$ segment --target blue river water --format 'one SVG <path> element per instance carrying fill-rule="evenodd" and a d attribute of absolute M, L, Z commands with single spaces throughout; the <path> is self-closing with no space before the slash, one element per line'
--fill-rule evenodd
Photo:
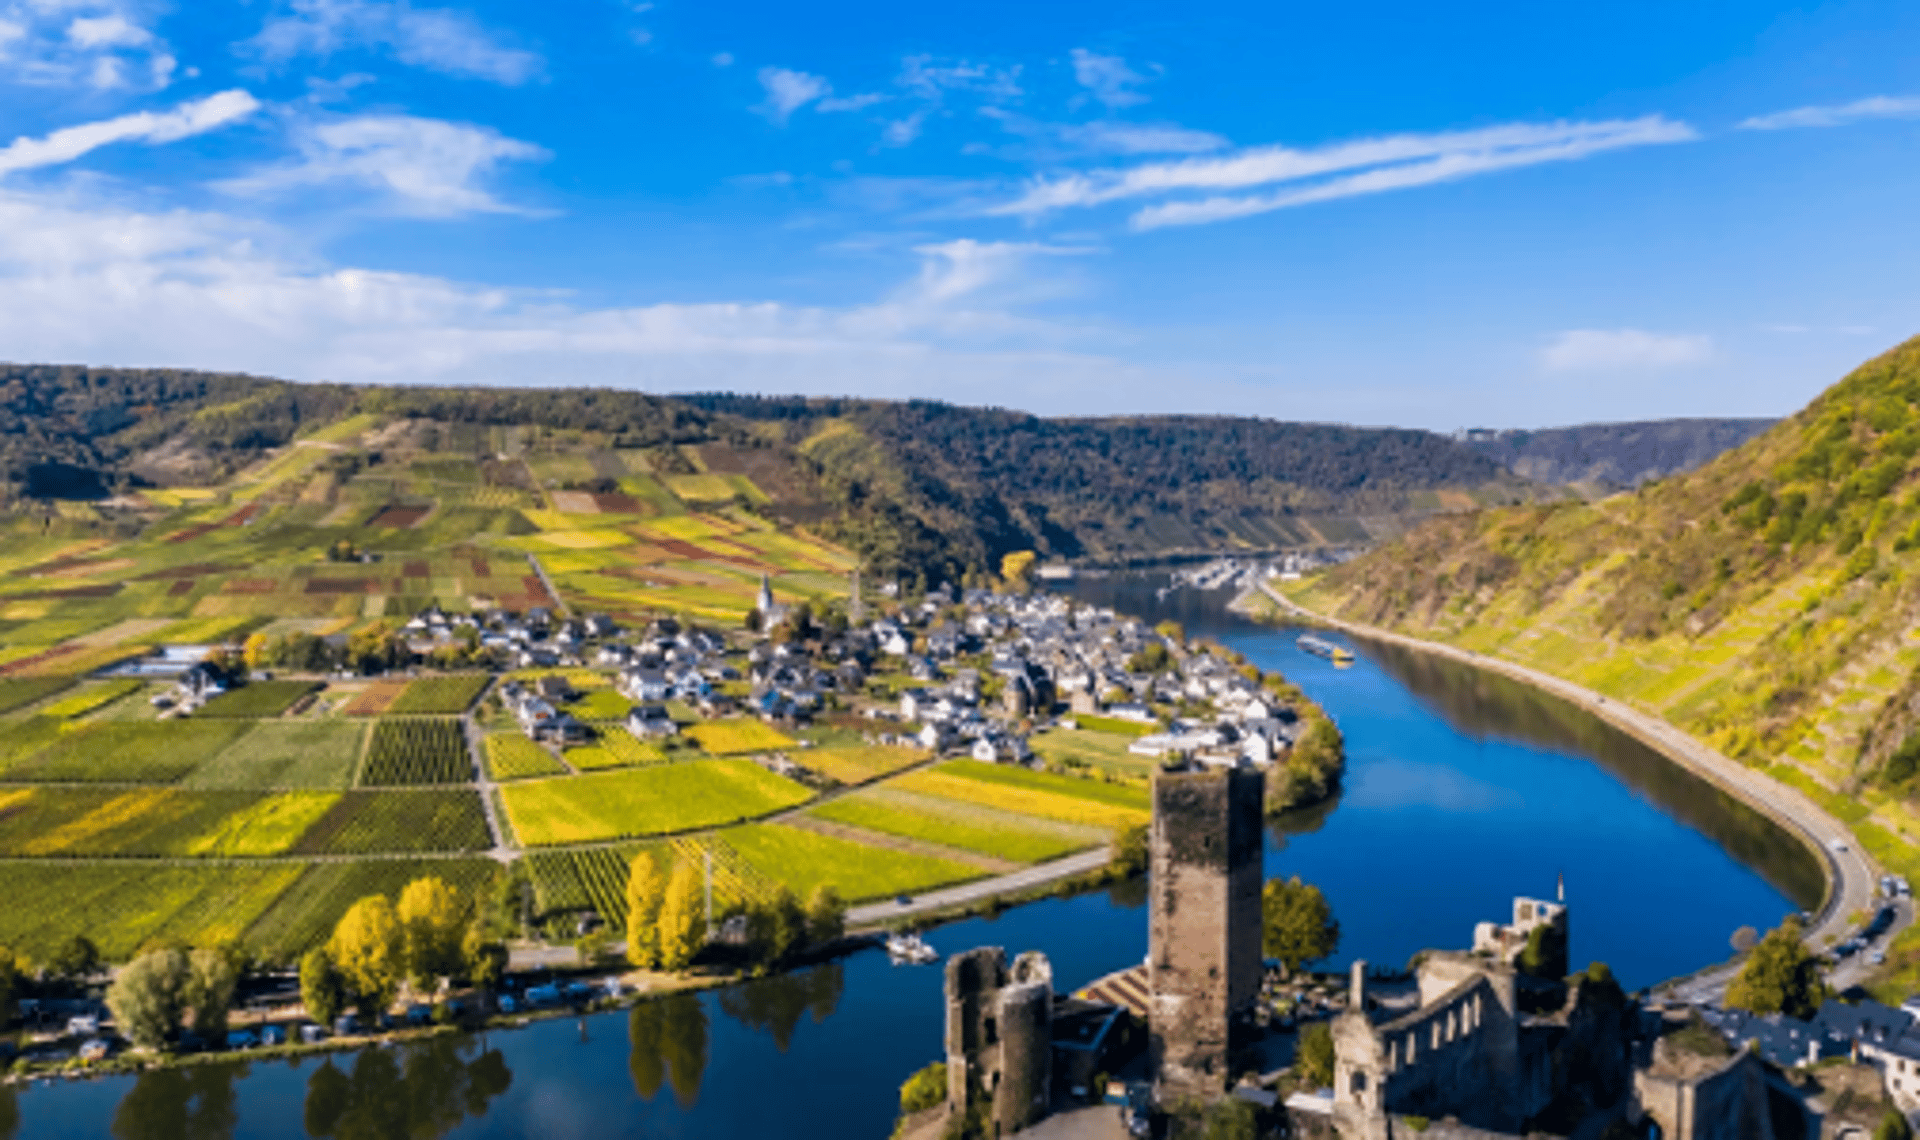
<path fill-rule="evenodd" d="M 1572 962 L 1607 961 L 1627 987 L 1642 987 L 1726 957 L 1730 933 L 1744 924 L 1763 929 L 1820 900 L 1819 870 L 1805 851 L 1754 813 L 1583 712 L 1498 677 L 1387 647 L 1353 643 L 1361 660 L 1345 668 L 1298 650 L 1295 631 L 1253 625 L 1224 612 L 1221 596 L 1186 592 L 1161 600 L 1140 578 L 1085 582 L 1076 593 L 1155 620 L 1170 616 L 1294 680 L 1335 717 L 1347 738 L 1348 772 L 1339 799 L 1269 828 L 1267 874 L 1300 877 L 1324 889 L 1343 928 L 1336 968 L 1355 957 L 1398 965 L 1422 948 L 1466 945 L 1476 920 L 1507 918 L 1516 893 L 1550 897 L 1563 880 L 1572 914 Z M 876 951 L 788 975 L 578 1019 L 319 1059 L 210 1065 L 130 1077 L 0 1090 L 0 1140 L 111 1136 L 123 1139 L 284 1137 L 884 1137 L 891 1126 L 900 1082 L 942 1049 L 941 977 L 938 968 L 894 967 Z M 1047 952 L 1059 982 L 1073 986 L 1141 961 L 1147 944 L 1141 883 L 942 926 L 928 937 L 944 953 L 986 944 Z"/>

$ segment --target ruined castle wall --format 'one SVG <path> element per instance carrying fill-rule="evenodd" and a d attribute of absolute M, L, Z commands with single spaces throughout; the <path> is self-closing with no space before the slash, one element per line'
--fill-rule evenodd
<path fill-rule="evenodd" d="M 1002 1074 L 993 1102 L 993 1115 L 1002 1132 L 1016 1131 L 1037 1121 L 1048 1113 L 1051 1095 L 1051 986 L 1041 982 L 1008 986 L 999 996 L 998 1009 Z"/>
<path fill-rule="evenodd" d="M 961 1115 L 966 1111 L 970 1086 L 990 1095 L 999 1082 L 998 995 L 1008 978 L 1004 950 L 998 947 L 985 947 L 953 955 L 946 964 L 945 990 L 947 1005 L 948 1112 Z"/>
<path fill-rule="evenodd" d="M 1149 983 L 1150 1059 L 1164 1095 L 1214 1094 L 1225 1090 L 1236 1019 L 1248 1013 L 1258 994 L 1263 965 L 1260 942 L 1264 777 L 1256 770 L 1206 769 L 1156 774 L 1150 849 Z"/>

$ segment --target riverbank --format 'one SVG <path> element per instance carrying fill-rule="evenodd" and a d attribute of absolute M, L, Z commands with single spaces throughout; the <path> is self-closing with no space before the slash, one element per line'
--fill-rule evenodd
<path fill-rule="evenodd" d="M 1558 677 L 1501 659 L 1310 611 L 1262 581 L 1257 589 L 1284 614 L 1359 637 L 1438 656 L 1508 677 L 1566 701 L 1602 719 L 1766 816 L 1813 852 L 1827 879 L 1826 899 L 1806 928 L 1805 942 L 1817 952 L 1852 934 L 1859 913 L 1873 907 L 1880 868 L 1859 846 L 1847 825 L 1800 792 L 1710 749 L 1667 722 Z M 1689 1000 L 1716 1000 L 1738 965 L 1725 963 L 1686 978 L 1674 991 Z"/>

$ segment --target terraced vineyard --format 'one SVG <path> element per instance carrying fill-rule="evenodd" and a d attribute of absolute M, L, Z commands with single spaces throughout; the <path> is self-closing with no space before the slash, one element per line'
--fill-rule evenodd
<path fill-rule="evenodd" d="M 465 783 L 472 779 L 472 763 L 462 724 L 455 719 L 395 719 L 383 719 L 375 725 L 360 778 L 362 786 L 402 786 Z"/>

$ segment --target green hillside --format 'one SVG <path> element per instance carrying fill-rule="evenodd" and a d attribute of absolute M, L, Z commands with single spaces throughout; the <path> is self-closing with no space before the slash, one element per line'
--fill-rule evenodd
<path fill-rule="evenodd" d="M 1728 753 L 1804 785 L 1854 798 L 1892 827 L 1919 832 L 1915 759 L 1920 747 L 1920 638 L 1915 638 L 1920 564 L 1920 338 L 1864 364 L 1796 415 L 1696 471 L 1590 504 L 1563 502 L 1440 517 L 1387 546 L 1303 585 L 1296 595 L 1313 609 L 1497 655 L 1561 675 L 1664 716 Z"/>

